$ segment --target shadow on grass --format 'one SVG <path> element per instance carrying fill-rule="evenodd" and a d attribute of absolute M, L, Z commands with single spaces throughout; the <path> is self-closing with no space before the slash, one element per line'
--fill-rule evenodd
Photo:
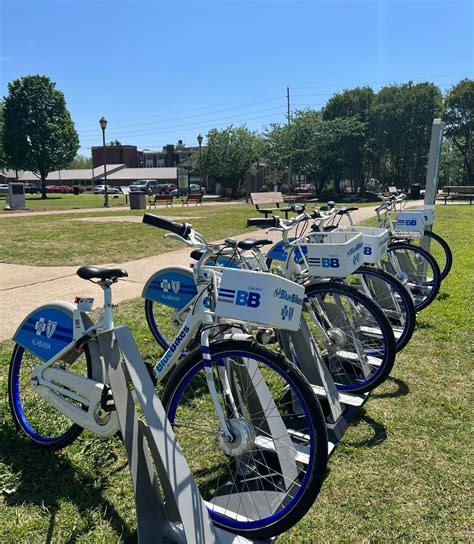
<path fill-rule="evenodd" d="M 52 543 L 56 516 L 62 501 L 66 500 L 75 504 L 86 524 L 84 529 L 77 529 L 68 541 L 74 541 L 93 527 L 94 521 L 91 512 L 100 510 L 103 516 L 125 543 L 135 543 L 137 539 L 136 531 L 130 529 L 125 521 L 118 513 L 110 502 L 103 495 L 103 491 L 110 485 L 109 478 L 86 474 L 78 467 L 74 465 L 61 453 L 45 451 L 31 445 L 11 425 L 3 424 L 0 427 L 0 463 L 10 468 L 13 481 L 7 486 L 13 488 L 7 492 L 4 485 L 4 504 L 8 506 L 34 505 L 47 508 L 50 518 L 46 543 Z"/>
<path fill-rule="evenodd" d="M 376 421 L 366 413 L 365 407 L 361 409 L 360 416 L 351 425 L 357 429 L 364 427 L 369 429 L 371 434 L 369 437 L 356 440 L 351 440 L 343 439 L 342 444 L 347 447 L 352 448 L 357 448 L 374 447 L 380 445 L 387 437 L 386 427 L 383 424 Z"/>
<path fill-rule="evenodd" d="M 389 376 L 387 378 L 382 386 L 384 392 L 377 391 L 373 392 L 371 396 L 374 399 L 395 398 L 397 397 L 406 396 L 409 392 L 409 388 L 406 382 L 400 379 Z M 389 391 L 385 391 L 386 388 Z"/>
<path fill-rule="evenodd" d="M 441 292 L 436 296 L 436 300 L 441 301 L 442 301 L 446 300 L 450 298 L 450 294 L 446 292 Z"/>

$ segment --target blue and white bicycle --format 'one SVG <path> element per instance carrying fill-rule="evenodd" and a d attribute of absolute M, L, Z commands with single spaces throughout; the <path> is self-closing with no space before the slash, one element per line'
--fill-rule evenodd
<path fill-rule="evenodd" d="M 197 265 L 194 270 L 197 297 L 170 346 L 155 366 L 154 373 L 158 381 L 169 375 L 161 399 L 214 524 L 251 538 L 265 539 L 285 531 L 303 517 L 314 501 L 320 489 L 327 461 L 327 439 L 325 422 L 316 396 L 301 372 L 282 355 L 258 344 L 245 331 L 248 326 L 265 329 L 268 318 L 272 327 L 286 327 L 283 309 L 284 301 L 272 294 L 283 287 L 296 295 L 290 310 L 297 316 L 303 302 L 298 287 L 277 276 L 271 284 L 263 273 L 239 271 L 238 286 L 234 277 L 229 285 L 226 275 Z M 81 267 L 77 273 L 83 279 L 96 282 L 104 292 L 104 304 L 98 312 L 92 309 L 93 299 L 78 298 L 75 304 L 54 302 L 34 310 L 21 324 L 14 336 L 15 345 L 10 366 L 8 389 L 11 411 L 16 425 L 38 447 L 57 449 L 67 446 L 85 429 L 102 436 L 111 436 L 119 429 L 104 364 L 100 339 L 114 331 L 111 286 L 127 274 L 124 270 Z M 156 219 L 152 223 L 173 232 L 172 237 L 195 246 L 199 242 L 189 226 Z M 215 252 L 217 248 L 201 242 L 204 251 Z M 196 336 L 195 348 L 182 358 Z"/>

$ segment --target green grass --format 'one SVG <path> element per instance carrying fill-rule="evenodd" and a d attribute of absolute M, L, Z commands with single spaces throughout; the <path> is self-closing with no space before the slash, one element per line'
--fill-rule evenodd
<path fill-rule="evenodd" d="M 470 206 L 438 207 L 435 229 L 447 239 L 454 252 L 453 270 L 442 286 L 438 299 L 420 315 L 414 337 L 407 348 L 399 355 L 391 378 L 370 397 L 355 425 L 350 428 L 330 460 L 326 479 L 315 505 L 298 525 L 277 540 L 282 543 L 373 542 L 472 542 L 473 511 L 472 490 L 474 468 L 472 453 L 472 329 L 474 269 L 473 243 L 474 219 Z M 4 393 L 0 398 L 0 543 L 46 542 L 111 543 L 136 541 L 133 494 L 121 442 L 115 438 L 103 439 L 85 433 L 67 450 L 52 455 L 32 448 L 18 435 L 11 421 Z M 120 304 L 115 322 L 130 324 L 144 359 L 154 361 L 160 352 L 144 324 L 142 300 Z M 8 365 L 12 342 L 0 344 L 0 387 L 6 393 Z"/>
<path fill-rule="evenodd" d="M 0 246 L 0 262 L 20 264 L 31 264 L 32 253 L 37 266 L 52 266 L 89 264 L 120 263 L 160 254 L 175 249 L 182 249 L 184 244 L 164 238 L 165 231 L 136 222 L 122 221 L 94 221 L 99 217 L 114 218 L 128 216 L 143 217 L 144 210 L 123 212 L 99 212 L 91 214 L 61 214 L 24 217 L 15 217 L 0 219 L 0 225 L 4 238 L 8 243 Z M 151 210 L 152 214 L 175 217 L 177 221 L 187 221 L 210 240 L 215 240 L 246 231 L 246 219 L 255 214 L 254 206 L 243 204 L 236 205 L 195 207 Z"/>
<path fill-rule="evenodd" d="M 41 195 L 25 194 L 26 207 L 33 211 L 49 211 L 74 209 L 97 208 L 103 207 L 104 201 L 104 195 L 97 195 L 85 192 L 79 195 L 52 193 L 48 194 L 48 199 L 41 199 Z M 125 202 L 125 196 L 121 194 L 117 195 L 110 194 L 109 197 L 109 202 L 112 207 L 129 207 Z M 7 214 L 11 212 L 4 210 L 5 202 L 5 195 L 0 195 L 0 213 Z"/>

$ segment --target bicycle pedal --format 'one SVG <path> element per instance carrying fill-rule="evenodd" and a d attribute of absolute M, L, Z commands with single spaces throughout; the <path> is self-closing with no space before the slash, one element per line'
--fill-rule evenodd
<path fill-rule="evenodd" d="M 100 401 L 102 409 L 107 412 L 111 412 L 115 411 L 115 404 L 110 386 L 106 385 L 105 384 L 101 395 L 101 401 Z"/>
<path fill-rule="evenodd" d="M 154 367 L 151 363 L 145 362 L 145 366 L 155 387 L 157 386 L 158 380 L 155 371 Z"/>

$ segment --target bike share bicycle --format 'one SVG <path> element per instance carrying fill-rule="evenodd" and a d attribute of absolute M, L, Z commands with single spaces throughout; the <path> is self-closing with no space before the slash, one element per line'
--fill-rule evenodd
<path fill-rule="evenodd" d="M 327 461 L 327 436 L 323 417 L 313 391 L 298 369 L 282 356 L 252 341 L 247 334 L 219 335 L 219 339 L 210 336 L 222 329 L 231 328 L 235 320 L 226 318 L 236 304 L 227 302 L 218 321 L 208 306 L 216 299 L 217 287 L 222 280 L 216 272 L 201 273 L 199 265 L 195 270 L 199 295 L 195 305 L 167 351 L 156 365 L 158 380 L 179 363 L 167 382 L 162 396 L 198 489 L 214 525 L 249 538 L 270 538 L 288 529 L 305 514 L 318 494 Z M 104 292 L 104 303 L 101 315 L 92 322 L 92 299 L 79 299 L 76 305 L 57 302 L 40 307 L 29 315 L 17 330 L 9 375 L 9 400 L 15 423 L 36 446 L 57 450 L 70 444 L 84 428 L 103 436 L 109 436 L 121 428 L 109 385 L 110 349 L 118 360 L 126 359 L 125 348 L 134 356 L 128 356 L 128 375 L 145 369 L 130 334 L 126 335 L 113 325 L 111 285 L 128 274 L 124 270 L 81 267 L 77 272 L 81 278 L 97 282 Z M 141 404 L 151 418 L 155 418 L 162 404 L 152 395 L 153 399 L 142 396 Z M 197 330 L 201 331 L 198 346 L 181 361 L 181 357 Z M 174 235 L 185 241 L 190 231 L 186 225 L 181 225 Z M 296 316 L 301 307 L 298 301 L 291 307 Z M 276 298 L 272 303 L 272 310 L 278 309 L 279 302 Z M 157 457 L 168 454 L 154 447 Z M 290 287 L 296 294 L 298 285 Z"/>

